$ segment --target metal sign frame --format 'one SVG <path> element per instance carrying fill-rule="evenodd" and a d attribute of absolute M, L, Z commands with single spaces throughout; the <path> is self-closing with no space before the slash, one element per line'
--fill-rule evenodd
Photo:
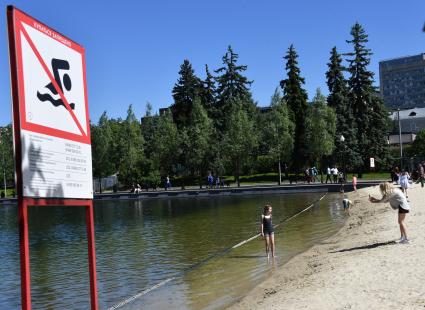
<path fill-rule="evenodd" d="M 15 172 L 15 181 L 17 190 L 18 202 L 18 216 L 20 239 L 20 258 L 21 280 L 21 295 L 22 309 L 27 310 L 31 310 L 31 294 L 30 273 L 29 250 L 28 211 L 28 206 L 77 206 L 86 208 L 86 221 L 88 248 L 88 258 L 90 285 L 91 310 L 98 309 L 98 305 L 96 275 L 96 266 L 95 245 L 94 226 L 93 203 L 93 199 L 76 199 L 62 198 L 24 197 L 22 163 L 23 153 L 21 141 L 21 127 L 29 125 L 22 121 L 21 108 L 24 101 L 21 82 L 22 68 L 18 68 L 17 53 L 21 53 L 17 49 L 16 43 L 15 14 L 18 14 L 29 20 L 36 22 L 73 43 L 73 41 L 53 30 L 49 27 L 21 11 L 12 6 L 7 6 L 7 15 L 9 46 L 9 51 L 11 82 L 14 138 Z M 49 78 L 62 99 L 67 110 L 73 114 L 66 99 L 58 85 L 54 85 L 54 81 L 50 75 Z M 78 137 L 67 136 L 64 138 L 76 141 L 75 138 L 84 140 L 83 143 L 90 143 L 90 132 L 88 128 L 86 136 Z M 58 132 L 44 132 L 54 136 Z M 87 101 L 86 103 L 86 115 L 88 119 Z M 84 79 L 84 89 L 86 92 L 86 84 Z M 83 57 L 83 65 L 85 71 L 85 63 Z M 73 119 L 78 123 L 74 114 Z"/>

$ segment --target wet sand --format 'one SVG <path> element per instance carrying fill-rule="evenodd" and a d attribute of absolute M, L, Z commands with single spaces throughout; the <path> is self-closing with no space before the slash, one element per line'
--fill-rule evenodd
<path fill-rule="evenodd" d="M 255 288 L 245 297 L 234 305 L 230 309 L 359 309 L 425 309 L 425 189 L 415 184 L 408 192 L 410 204 L 412 208 L 406 219 L 408 237 L 410 241 L 407 245 L 398 243 L 400 233 L 397 221 L 397 211 L 392 210 L 389 204 L 373 204 L 368 201 L 368 193 L 377 198 L 381 197 L 378 187 L 362 189 L 348 195 L 355 204 L 351 211 L 351 215 L 344 226 L 335 236 L 297 256 L 281 267 L 267 280 Z"/>

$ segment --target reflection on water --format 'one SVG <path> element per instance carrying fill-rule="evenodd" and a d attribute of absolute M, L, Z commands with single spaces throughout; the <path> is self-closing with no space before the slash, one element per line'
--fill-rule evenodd
<path fill-rule="evenodd" d="M 273 205 L 273 220 L 275 225 L 303 209 L 323 195 L 316 193 L 312 194 L 225 197 L 128 201 L 95 202 L 96 247 L 100 309 L 105 309 L 162 281 L 172 277 L 176 279 L 126 305 L 123 309 L 161 309 L 170 308 L 193 309 L 212 309 L 221 308 L 232 303 L 270 275 L 273 269 L 286 262 L 293 256 L 329 236 L 341 227 L 344 217 L 336 201 L 338 196 L 329 194 L 313 208 L 277 228 L 275 234 L 278 258 L 273 265 L 264 255 L 264 242 L 258 238 L 228 252 L 224 250 L 258 233 L 261 210 L 265 202 Z M 63 207 L 30 207 L 30 222 L 31 277 L 33 309 L 86 309 L 89 304 L 89 287 L 84 208 Z M 0 309 L 18 309 L 20 305 L 17 211 L 15 206 L 0 207 L 0 253 L 2 260 L 0 267 Z"/>

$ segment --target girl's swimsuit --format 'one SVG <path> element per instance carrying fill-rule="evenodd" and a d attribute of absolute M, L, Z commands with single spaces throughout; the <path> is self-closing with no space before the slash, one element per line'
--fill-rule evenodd
<path fill-rule="evenodd" d="M 267 217 L 263 215 L 263 231 L 265 235 L 267 234 L 269 235 L 273 233 L 274 233 L 274 228 L 273 228 L 271 215 L 268 217 Z"/>

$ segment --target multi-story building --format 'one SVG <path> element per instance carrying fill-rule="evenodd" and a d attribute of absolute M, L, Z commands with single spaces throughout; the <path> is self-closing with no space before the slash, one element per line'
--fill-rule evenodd
<path fill-rule="evenodd" d="M 403 57 L 382 61 L 379 63 L 380 81 L 380 92 L 386 106 L 392 109 L 403 108 L 414 108 L 425 107 L 425 52 L 418 55 Z"/>

